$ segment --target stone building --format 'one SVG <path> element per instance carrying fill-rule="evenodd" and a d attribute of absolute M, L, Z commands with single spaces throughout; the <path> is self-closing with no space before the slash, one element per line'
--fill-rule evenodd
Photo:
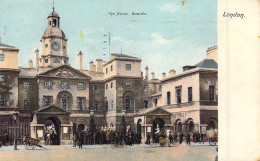
<path fill-rule="evenodd" d="M 125 120 L 132 130 L 142 134 L 144 140 L 148 131 L 153 135 L 154 131 L 158 124 L 160 128 L 164 128 L 168 132 L 170 130 L 176 133 L 180 131 L 206 131 L 204 129 L 217 128 L 218 124 L 217 115 L 218 86 L 217 79 L 217 46 L 207 49 L 207 59 L 193 66 L 183 66 L 184 72 L 176 74 L 175 70 L 170 70 L 168 78 L 164 72 L 161 79 L 155 79 L 155 72 L 151 72 L 151 79 L 149 79 L 149 68 L 145 67 L 144 78 L 141 69 L 141 59 L 136 57 L 123 54 L 110 54 L 109 61 L 105 62 L 101 59 L 96 59 L 96 63 L 90 61 L 88 70 L 83 69 L 83 54 L 81 50 L 77 56 L 78 65 L 78 69 L 71 67 L 69 63 L 69 59 L 67 51 L 67 39 L 64 32 L 60 28 L 60 16 L 53 10 L 47 18 L 47 27 L 41 39 L 42 46 L 41 50 L 35 50 L 35 61 L 29 60 L 28 64 L 28 68 L 18 68 L 18 53 L 19 49 L 0 43 L 0 121 L 12 122 L 11 114 L 16 110 L 19 112 L 19 123 L 24 122 L 30 123 L 30 137 L 37 138 L 43 140 L 49 126 L 54 126 L 57 134 L 57 139 L 55 144 L 66 144 L 72 142 L 72 137 L 75 131 L 80 130 L 86 130 L 90 128 L 90 110 L 95 111 L 93 116 L 97 131 L 103 126 L 115 130 L 119 130 L 122 119 L 122 110 L 126 110 Z"/>

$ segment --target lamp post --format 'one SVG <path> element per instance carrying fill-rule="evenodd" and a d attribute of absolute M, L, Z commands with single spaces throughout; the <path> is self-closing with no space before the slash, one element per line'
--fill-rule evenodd
<path fill-rule="evenodd" d="M 94 117 L 94 111 L 92 108 L 90 111 L 91 120 L 90 118 L 90 128 L 93 133 L 94 131 L 94 127 L 95 125 L 93 115 Z"/>
<path fill-rule="evenodd" d="M 121 114 L 122 112 L 122 116 L 121 127 L 122 127 L 121 131 L 124 135 L 126 132 L 126 128 L 125 115 L 125 111 L 127 110 L 122 109 Z"/>
<path fill-rule="evenodd" d="M 17 131 L 16 126 L 16 121 L 18 117 L 18 113 L 15 111 L 16 112 L 12 114 L 14 121 L 15 128 L 14 126 L 15 130 L 14 128 L 14 150 L 17 150 L 17 140 L 16 129 Z"/>

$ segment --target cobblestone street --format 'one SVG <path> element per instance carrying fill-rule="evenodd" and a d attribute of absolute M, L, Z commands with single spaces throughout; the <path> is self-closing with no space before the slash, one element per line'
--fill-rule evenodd
<path fill-rule="evenodd" d="M 215 145 L 214 147 L 206 145 L 194 145 L 188 146 L 184 145 L 180 145 L 177 147 L 151 147 L 143 144 L 141 145 L 127 146 L 119 148 L 113 149 L 112 150 L 111 145 L 92 145 L 94 146 L 84 145 L 82 149 L 75 148 L 71 145 L 51 146 L 46 146 L 46 149 L 42 149 L 38 148 L 35 150 L 25 150 L 23 146 L 18 146 L 18 151 L 13 151 L 13 147 L 4 147 L 0 148 L 0 160 L 3 161 L 61 161 L 85 161 L 89 160 L 91 161 L 95 160 L 99 161 L 103 160 L 116 161 L 146 161 L 157 160 L 170 161 L 174 160 L 179 161 L 214 161 L 217 154 Z"/>

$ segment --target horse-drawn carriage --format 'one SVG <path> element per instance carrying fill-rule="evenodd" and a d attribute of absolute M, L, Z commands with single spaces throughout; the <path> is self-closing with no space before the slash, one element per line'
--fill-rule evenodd
<path fill-rule="evenodd" d="M 26 149 L 29 150 L 33 150 L 37 147 L 35 146 L 40 147 L 45 149 L 42 145 L 41 147 L 40 140 L 31 138 L 27 136 L 24 136 L 23 139 L 24 144 Z"/>
<path fill-rule="evenodd" d="M 209 143 L 211 146 L 215 146 L 217 144 L 218 140 L 218 130 L 216 129 L 212 130 L 207 130 L 207 136 Z"/>

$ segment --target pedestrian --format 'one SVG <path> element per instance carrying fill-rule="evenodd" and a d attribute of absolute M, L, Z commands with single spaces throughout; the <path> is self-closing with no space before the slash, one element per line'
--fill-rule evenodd
<path fill-rule="evenodd" d="M 73 137 L 73 147 L 76 147 L 77 139 L 76 132 Z"/>
<path fill-rule="evenodd" d="M 196 132 L 194 132 L 193 135 L 193 142 L 196 143 Z"/>
<path fill-rule="evenodd" d="M 105 131 L 101 130 L 100 135 L 100 144 L 104 144 L 104 132 Z"/>
<path fill-rule="evenodd" d="M 81 148 L 82 150 L 82 146 L 83 138 L 81 134 L 79 134 L 78 145 L 80 150 Z"/>
<path fill-rule="evenodd" d="M 187 132 L 186 140 L 186 144 L 188 145 L 192 145 L 190 143 L 190 134 L 191 133 Z"/>
<path fill-rule="evenodd" d="M 169 136 L 169 140 L 172 145 L 173 142 L 173 137 L 170 132 Z"/>
<path fill-rule="evenodd" d="M 202 142 L 204 145 L 204 138 L 203 140 L 204 134 L 202 133 L 201 132 L 200 143 Z"/>
<path fill-rule="evenodd" d="M 150 142 L 150 134 L 148 132 L 147 137 L 146 144 L 148 144 L 149 146 Z"/>
<path fill-rule="evenodd" d="M 183 136 L 184 136 L 183 132 L 180 132 L 179 137 L 179 143 L 182 144 L 183 140 Z"/>
<path fill-rule="evenodd" d="M 199 131 L 197 131 L 196 136 L 196 141 L 199 142 L 200 142 L 200 135 Z"/>

